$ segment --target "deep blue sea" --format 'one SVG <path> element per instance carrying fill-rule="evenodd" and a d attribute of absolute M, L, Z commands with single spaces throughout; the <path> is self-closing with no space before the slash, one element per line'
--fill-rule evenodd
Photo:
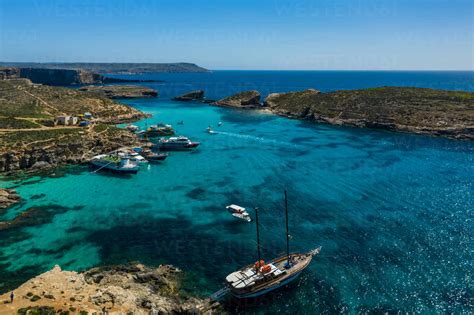
<path fill-rule="evenodd" d="M 29 278 L 58 264 L 65 269 L 83 270 L 94 266 L 139 261 L 149 265 L 172 264 L 186 271 L 185 291 L 205 297 L 220 288 L 227 273 L 256 260 L 255 224 L 238 221 L 226 212 L 225 206 L 234 203 L 250 208 L 260 207 L 261 237 L 264 259 L 272 259 L 285 251 L 284 190 L 289 190 L 289 223 L 292 251 L 305 251 L 321 245 L 323 249 L 297 281 L 260 299 L 241 302 L 229 299 L 223 303 L 230 313 L 306 314 L 411 312 L 433 314 L 474 312 L 474 186 L 474 142 L 328 125 L 287 119 L 270 114 L 215 107 L 204 104 L 172 102 L 169 97 L 198 88 L 205 90 L 209 98 L 219 98 L 242 90 L 257 89 L 263 94 L 313 88 L 323 91 L 383 86 L 413 86 L 474 91 L 474 72 L 403 72 L 217 71 L 212 73 L 190 74 L 149 74 L 132 76 L 144 79 L 162 79 L 165 83 L 144 83 L 160 92 L 159 99 L 141 99 L 122 101 L 154 116 L 136 123 L 141 126 L 162 122 L 173 124 L 179 133 L 202 143 L 194 152 L 172 152 L 166 162 L 143 167 L 137 175 L 127 177 L 91 172 L 87 166 L 62 167 L 51 174 L 24 179 L 4 179 L 1 187 L 14 187 L 23 197 L 22 203 L 9 209 L 0 219 L 11 219 L 28 208 L 35 207 L 38 211 L 30 226 L 0 232 L 0 294 Z M 209 125 L 213 125 L 218 134 L 209 135 L 204 130 Z"/>

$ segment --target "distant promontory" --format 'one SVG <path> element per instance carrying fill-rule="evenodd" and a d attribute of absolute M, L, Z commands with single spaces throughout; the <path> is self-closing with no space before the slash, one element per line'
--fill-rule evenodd
<path fill-rule="evenodd" d="M 172 73 L 201 72 L 210 72 L 209 70 L 192 63 L 111 63 L 44 63 L 22 62 L 0 62 L 0 66 L 7 67 L 32 68 L 54 69 L 85 70 L 98 73 L 109 74 L 122 74 L 145 73 L 155 72 Z"/>

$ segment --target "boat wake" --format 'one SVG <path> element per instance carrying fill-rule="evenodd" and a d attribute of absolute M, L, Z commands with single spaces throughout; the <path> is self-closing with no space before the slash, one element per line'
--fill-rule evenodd
<path fill-rule="evenodd" d="M 237 138 L 250 140 L 265 143 L 276 145 L 284 146 L 289 147 L 287 146 L 298 147 L 298 145 L 290 143 L 274 140 L 276 139 L 268 139 L 261 137 L 254 136 L 250 135 L 233 133 L 229 132 L 219 131 L 213 131 L 214 134 L 217 134 L 224 135 Z"/>

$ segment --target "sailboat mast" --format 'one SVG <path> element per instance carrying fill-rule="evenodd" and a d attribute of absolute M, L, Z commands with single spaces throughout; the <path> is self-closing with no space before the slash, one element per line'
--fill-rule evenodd
<path fill-rule="evenodd" d="M 261 254 L 260 247 L 259 229 L 258 212 L 258 208 L 255 208 L 256 221 L 256 225 L 257 243 L 258 261 L 258 266 L 260 267 Z"/>
<path fill-rule="evenodd" d="M 287 192 L 285 189 L 285 204 L 286 222 L 286 231 L 287 249 L 287 264 L 289 267 L 290 263 L 290 259 L 289 246 L 289 235 L 288 218 L 288 205 L 287 196 Z"/>

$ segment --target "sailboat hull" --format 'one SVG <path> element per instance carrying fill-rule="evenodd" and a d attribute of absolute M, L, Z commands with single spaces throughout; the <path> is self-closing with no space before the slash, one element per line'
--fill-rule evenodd
<path fill-rule="evenodd" d="M 290 277 L 287 278 L 278 283 L 275 284 L 270 287 L 265 288 L 258 291 L 241 294 L 237 293 L 238 292 L 231 291 L 231 294 L 235 297 L 240 299 L 247 298 L 255 298 L 275 290 L 284 286 L 297 279 L 301 273 L 303 271 L 299 271 L 301 272 L 296 273 Z"/>
<path fill-rule="evenodd" d="M 270 274 L 263 278 L 255 278 L 254 274 L 248 272 L 256 267 L 249 265 L 238 271 L 236 276 L 229 275 L 226 279 L 230 292 L 234 297 L 241 298 L 250 298 L 257 297 L 264 294 L 279 288 L 289 283 L 297 278 L 311 262 L 313 255 L 310 251 L 309 253 L 298 253 L 290 254 L 291 260 L 291 267 L 286 269 L 287 259 L 287 255 L 268 262 L 283 272 L 274 277 Z M 239 284 L 242 284 L 246 282 L 250 284 L 245 286 L 239 288 Z M 248 277 L 244 276 L 249 273 Z"/>

